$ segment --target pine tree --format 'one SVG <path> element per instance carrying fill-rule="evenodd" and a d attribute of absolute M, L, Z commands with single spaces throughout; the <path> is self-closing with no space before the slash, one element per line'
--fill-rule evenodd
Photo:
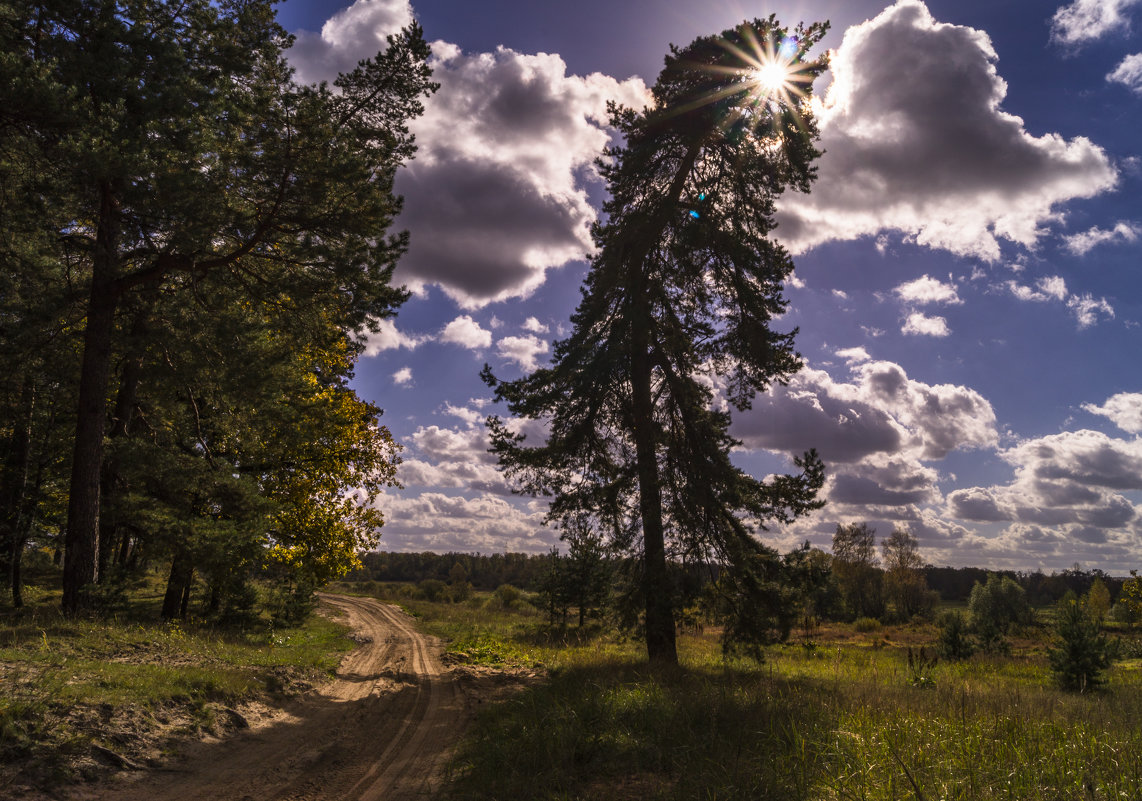
<path fill-rule="evenodd" d="M 781 286 L 794 267 L 788 253 L 771 239 L 775 197 L 788 186 L 807 192 L 814 173 L 816 128 L 806 98 L 812 79 L 827 67 L 824 59 L 808 60 L 807 52 L 826 33 L 826 24 L 785 30 L 770 16 L 672 50 L 655 85 L 652 109 L 612 108 L 611 122 L 625 138 L 625 145 L 609 151 L 599 167 L 610 191 L 603 221 L 592 230 L 596 248 L 569 339 L 556 343 L 553 364 L 517 381 L 500 382 L 485 368 L 485 378 L 516 417 L 551 420 L 546 445 L 529 446 L 499 418 L 489 418 L 494 448 L 502 466 L 523 492 L 553 496 L 549 517 L 556 521 L 592 514 L 617 551 L 636 554 L 650 660 L 675 663 L 675 596 L 669 561 L 729 565 L 742 574 L 767 574 L 738 586 L 769 587 L 779 559 L 756 539 L 753 526 L 789 521 L 820 504 L 814 498 L 823 481 L 823 467 L 814 451 L 795 460 L 801 472 L 760 482 L 731 463 L 730 412 L 716 404 L 711 377 L 723 382 L 725 399 L 737 410 L 748 409 L 755 394 L 789 378 L 802 364 L 793 347 L 794 332 L 774 332 L 770 323 L 786 309 Z"/>
<path fill-rule="evenodd" d="M 84 606 L 84 588 L 98 579 L 101 497 L 105 482 L 104 450 L 125 304 L 145 291 L 194 292 L 206 278 L 222 274 L 253 301 L 281 308 L 295 327 L 313 322 L 322 333 L 331 325 L 343 338 L 393 311 L 407 295 L 389 284 L 396 260 L 406 248 L 407 236 L 386 234 L 401 205 L 392 192 L 394 172 L 415 150 L 406 123 L 421 112 L 421 99 L 435 88 L 426 64 L 429 49 L 416 25 L 389 40 L 388 48 L 328 86 L 296 86 L 283 53 L 292 40 L 276 22 L 270 0 L 211 2 L 207 0 L 103 0 L 91 3 L 48 0 L 7 6 L 0 27 L 7 57 L 0 64 L 0 108 L 4 109 L 5 135 L 19 143 L 26 169 L 49 175 L 48 197 L 54 210 L 35 233 L 54 242 L 54 256 L 84 289 L 79 311 L 83 336 L 65 544 L 64 610 L 72 614 Z"/>

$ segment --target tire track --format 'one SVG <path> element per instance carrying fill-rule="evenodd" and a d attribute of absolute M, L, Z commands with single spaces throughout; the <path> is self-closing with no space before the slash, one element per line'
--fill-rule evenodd
<path fill-rule="evenodd" d="M 289 707 L 268 724 L 223 742 L 191 744 L 184 761 L 122 786 L 71 796 L 77 801 L 226 801 L 404 801 L 429 797 L 439 783 L 449 753 L 468 722 L 458 681 L 440 664 L 440 644 L 417 631 L 409 617 L 398 608 L 372 599 L 320 594 L 321 601 L 344 612 L 362 644 L 344 658 L 333 682 Z"/>

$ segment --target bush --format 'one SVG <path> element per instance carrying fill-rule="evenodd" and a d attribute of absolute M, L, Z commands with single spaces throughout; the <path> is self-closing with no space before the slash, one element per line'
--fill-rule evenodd
<path fill-rule="evenodd" d="M 1089 616 L 1071 592 L 1059 603 L 1056 632 L 1059 638 L 1058 647 L 1051 650 L 1049 656 L 1051 669 L 1059 686 L 1064 690 L 1082 692 L 1096 689 L 1103 684 L 1102 674 L 1110 665 L 1114 656 L 1113 645 L 1100 633 L 1098 624 Z"/>
<path fill-rule="evenodd" d="M 975 645 L 968 634 L 968 624 L 964 615 L 960 612 L 950 611 L 942 614 L 939 621 L 940 631 L 937 643 L 937 649 L 940 656 L 947 660 L 961 660 L 968 659 L 975 652 Z"/>
<path fill-rule="evenodd" d="M 434 579 L 425 579 L 419 583 L 418 588 L 419 594 L 423 596 L 428 601 L 432 602 L 441 601 L 447 586 L 444 581 Z"/>
<path fill-rule="evenodd" d="M 881 622 L 875 618 L 869 617 L 862 617 L 854 620 L 854 629 L 858 632 L 865 633 L 877 631 L 881 628 Z"/>

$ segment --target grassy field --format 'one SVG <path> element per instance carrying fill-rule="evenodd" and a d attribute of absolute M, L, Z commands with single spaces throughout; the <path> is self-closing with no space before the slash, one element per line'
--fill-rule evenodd
<path fill-rule="evenodd" d="M 603 634 L 581 641 L 542 630 L 543 617 L 525 606 L 514 610 L 481 596 L 459 605 L 402 600 L 429 631 L 452 639 L 448 649 L 463 662 L 546 667 L 550 678 L 483 712 L 454 763 L 449 797 L 461 799 L 801 799 L 807 801 L 972 800 L 1100 801 L 1142 799 L 1142 661 L 1122 660 L 1111 670 L 1106 691 L 1078 696 L 1053 689 L 1046 658 L 1051 636 L 1047 628 L 1029 628 L 1014 639 L 1012 655 L 939 663 L 917 676 L 907 664 L 907 647 L 932 646 L 938 633 L 933 625 L 886 626 L 860 633 L 840 623 L 822 628 L 812 649 L 796 642 L 770 649 L 766 663 L 723 660 L 715 632 L 681 637 L 679 669 L 650 670 L 638 643 Z"/>
<path fill-rule="evenodd" d="M 144 764 L 160 756 L 170 738 L 240 727 L 243 716 L 234 708 L 242 703 L 301 692 L 327 677 L 354 643 L 345 637 L 345 628 L 318 614 L 298 628 L 275 629 L 267 619 L 252 618 L 242 627 L 217 628 L 198 621 L 165 624 L 158 622 L 159 582 L 141 588 L 117 614 L 106 620 L 66 620 L 59 614 L 59 592 L 45 589 L 57 582 L 30 583 L 24 609 L 0 608 L 0 798 L 9 784 L 22 782 L 39 785 L 81 777 L 91 777 L 116 764 L 116 756 Z"/>

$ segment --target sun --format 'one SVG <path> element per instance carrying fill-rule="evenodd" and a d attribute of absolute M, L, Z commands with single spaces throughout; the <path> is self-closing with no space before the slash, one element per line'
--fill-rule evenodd
<path fill-rule="evenodd" d="M 788 90 L 790 71 L 788 62 L 781 60 L 776 60 L 763 64 L 754 70 L 754 79 L 760 89 L 770 95 L 780 93 Z"/>

